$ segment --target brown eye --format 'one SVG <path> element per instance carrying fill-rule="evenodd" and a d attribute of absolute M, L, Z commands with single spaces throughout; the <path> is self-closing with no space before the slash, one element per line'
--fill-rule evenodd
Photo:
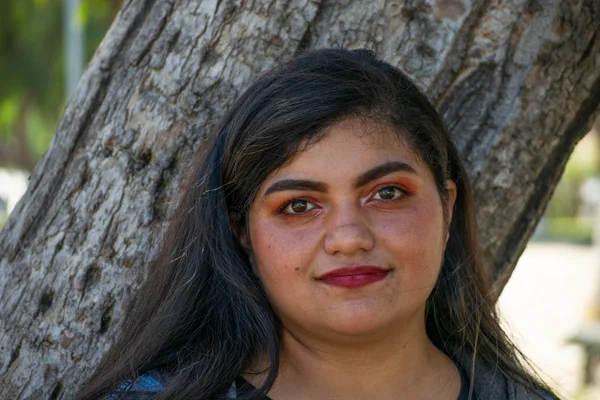
<path fill-rule="evenodd" d="M 305 212 L 311 210 L 315 206 L 305 200 L 299 199 L 295 199 L 290 202 L 283 208 L 283 212 L 289 214 L 297 214 Z"/>
<path fill-rule="evenodd" d="M 376 192 L 375 199 L 378 200 L 394 200 L 400 197 L 404 194 L 403 193 L 400 189 L 392 186 L 382 188 Z"/>
<path fill-rule="evenodd" d="M 291 210 L 296 213 L 298 213 L 306 211 L 307 207 L 307 202 L 303 200 L 296 200 L 290 204 Z"/>

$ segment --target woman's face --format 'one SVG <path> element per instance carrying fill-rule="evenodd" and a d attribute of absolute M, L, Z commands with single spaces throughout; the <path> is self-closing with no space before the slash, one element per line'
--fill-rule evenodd
<path fill-rule="evenodd" d="M 438 277 L 447 236 L 442 203 L 430 170 L 398 137 L 389 127 L 356 119 L 347 119 L 329 128 L 324 138 L 296 156 L 286 165 L 272 173 L 261 186 L 249 214 L 249 238 L 243 237 L 242 242 L 250 251 L 254 269 L 261 279 L 269 299 L 286 329 L 327 337 L 382 334 L 411 322 L 424 324 L 425 303 Z M 448 215 L 450 219 L 456 191 L 454 184 L 449 180 Z"/>

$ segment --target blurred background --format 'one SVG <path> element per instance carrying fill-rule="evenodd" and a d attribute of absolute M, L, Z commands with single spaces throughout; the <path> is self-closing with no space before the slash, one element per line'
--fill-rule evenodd
<path fill-rule="evenodd" d="M 89 61 L 121 5 L 121 0 L 0 0 L 0 225 L 2 225 L 25 189 L 28 175 L 47 148 L 60 119 L 64 105 L 73 91 L 85 65 Z"/>
<path fill-rule="evenodd" d="M 576 147 L 544 216 L 499 301 L 499 307 L 506 329 L 538 368 L 544 378 L 567 399 L 596 399 L 600 398 L 600 296 L 600 120 Z M 121 5 L 121 0 L 1 0 L 0 9 L 0 228 L 26 189 L 28 176 L 48 146 L 59 121 L 64 107 L 78 80 Z"/>

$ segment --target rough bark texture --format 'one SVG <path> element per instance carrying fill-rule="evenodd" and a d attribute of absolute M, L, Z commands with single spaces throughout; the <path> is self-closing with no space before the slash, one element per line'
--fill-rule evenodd
<path fill-rule="evenodd" d="M 446 0 L 364 1 L 286 0 L 255 1 L 127 0 L 86 71 L 66 111 L 48 152 L 32 174 L 28 191 L 0 234 L 0 399 L 66 399 L 90 375 L 118 333 L 127 308 L 161 245 L 162 231 L 177 202 L 178 193 L 190 159 L 225 108 L 257 73 L 305 48 L 329 46 L 370 47 L 420 81 L 442 113 L 470 169 L 476 192 L 481 233 L 489 266 L 496 279 L 498 292 L 506 283 L 561 174 L 573 146 L 589 128 L 600 102 L 600 3 L 596 0 Z"/>

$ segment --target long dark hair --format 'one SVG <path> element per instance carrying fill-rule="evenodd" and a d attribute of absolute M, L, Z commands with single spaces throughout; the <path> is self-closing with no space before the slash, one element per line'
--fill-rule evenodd
<path fill-rule="evenodd" d="M 327 127 L 347 117 L 364 117 L 388 124 L 398 132 L 431 169 L 442 201 L 446 200 L 446 180 L 451 178 L 457 184 L 457 196 L 442 268 L 436 285 L 427 302 L 426 327 L 428 336 L 439 349 L 470 371 L 472 391 L 476 362 L 493 366 L 508 379 L 534 392 L 553 393 L 522 365 L 522 355 L 505 335 L 498 321 L 488 278 L 485 274 L 478 244 L 471 189 L 466 171 L 438 113 L 414 83 L 396 68 L 376 58 L 373 51 L 326 49 L 305 53 L 259 77 L 232 106 L 199 155 L 190 184 L 186 187 L 175 218 L 168 232 L 164 248 L 128 317 L 122 335 L 109 352 L 95 375 L 79 395 L 79 399 L 94 399 L 113 391 L 118 383 L 149 371 L 161 371 L 170 377 L 160 399 L 223 398 L 232 382 L 251 366 L 258 356 L 267 355 L 270 360 L 266 381 L 254 394 L 256 398 L 268 392 L 278 374 L 280 343 L 280 324 L 234 233 L 234 226 L 244 228 L 245 217 L 260 185 L 268 175 L 308 145 L 319 140 Z"/>

